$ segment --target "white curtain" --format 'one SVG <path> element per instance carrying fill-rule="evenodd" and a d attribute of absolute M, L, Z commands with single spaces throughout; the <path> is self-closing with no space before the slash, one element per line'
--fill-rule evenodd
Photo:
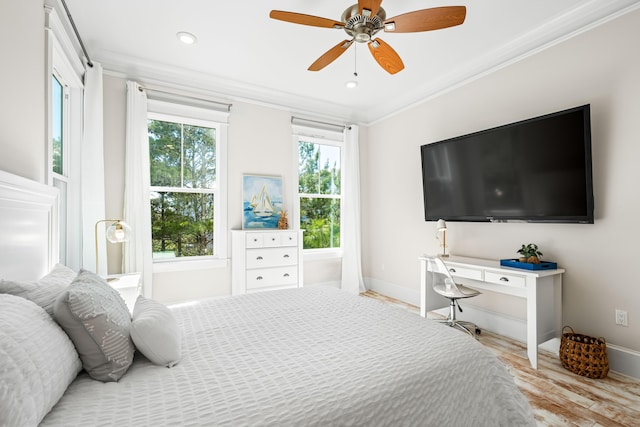
<path fill-rule="evenodd" d="M 86 65 L 84 84 L 84 122 L 81 152 L 80 188 L 82 217 L 82 267 L 103 276 L 107 275 L 107 255 L 106 239 L 95 240 L 95 226 L 96 222 L 105 218 L 105 193 L 104 170 L 103 133 L 103 73 L 101 65 L 93 62 L 93 67 Z M 97 247 L 99 271 L 96 271 L 96 243 Z"/>
<path fill-rule="evenodd" d="M 123 271 L 127 273 L 138 272 L 142 277 L 142 294 L 146 297 L 152 297 L 152 265 L 150 202 L 149 193 L 150 183 L 149 154 L 147 120 L 147 96 L 136 82 L 128 81 L 127 86 L 125 176 L 124 219 L 131 228 L 131 236 L 128 242 L 124 244 L 123 257 Z"/>
<path fill-rule="evenodd" d="M 342 268 L 342 289 L 354 294 L 366 291 L 363 280 L 361 264 L 361 242 L 360 189 L 359 154 L 359 129 L 357 125 L 352 125 L 345 129 L 343 169 L 344 171 L 342 187 L 342 219 L 343 223 L 342 236 L 343 251 Z"/>

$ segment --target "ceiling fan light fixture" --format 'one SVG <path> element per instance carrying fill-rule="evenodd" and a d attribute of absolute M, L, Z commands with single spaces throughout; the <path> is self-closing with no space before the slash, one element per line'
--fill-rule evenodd
<path fill-rule="evenodd" d="M 354 80 L 350 81 L 347 81 L 345 84 L 346 88 L 350 89 L 354 89 L 355 88 L 358 86 L 358 82 Z"/>
<path fill-rule="evenodd" d="M 183 43 L 189 45 L 195 44 L 197 41 L 197 37 L 194 35 L 188 32 L 181 31 L 181 32 L 176 33 L 177 38 Z"/>
<path fill-rule="evenodd" d="M 395 29 L 395 22 L 392 21 L 392 22 L 385 23 L 384 30 L 387 31 L 394 31 Z"/>

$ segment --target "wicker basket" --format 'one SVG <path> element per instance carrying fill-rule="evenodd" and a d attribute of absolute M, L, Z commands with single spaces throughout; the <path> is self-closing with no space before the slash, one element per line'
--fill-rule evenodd
<path fill-rule="evenodd" d="M 579 375 L 596 379 L 600 379 L 607 376 L 609 369 L 605 338 L 596 338 L 589 336 L 575 333 L 571 327 L 565 326 L 562 331 L 561 343 L 559 353 L 561 362 L 563 367 Z"/>

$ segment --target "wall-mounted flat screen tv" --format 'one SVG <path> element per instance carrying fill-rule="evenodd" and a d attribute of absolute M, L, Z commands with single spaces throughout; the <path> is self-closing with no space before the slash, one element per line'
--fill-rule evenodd
<path fill-rule="evenodd" d="M 594 201 L 592 183 L 590 105 L 579 107 L 421 146 L 425 219 L 431 221 L 442 219 L 449 221 L 500 222 L 594 223 Z"/>

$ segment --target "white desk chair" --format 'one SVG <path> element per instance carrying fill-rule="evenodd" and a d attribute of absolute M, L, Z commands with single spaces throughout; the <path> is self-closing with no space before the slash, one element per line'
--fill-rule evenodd
<path fill-rule="evenodd" d="M 428 264 L 428 269 L 432 287 L 434 291 L 450 300 L 450 308 L 448 318 L 440 322 L 442 322 L 466 332 L 475 338 L 475 334 L 480 334 L 480 329 L 473 323 L 456 319 L 456 306 L 462 312 L 458 302 L 459 299 L 471 298 L 480 294 L 480 292 L 474 289 L 456 283 L 448 269 L 440 257 L 430 256 L 426 257 Z"/>

